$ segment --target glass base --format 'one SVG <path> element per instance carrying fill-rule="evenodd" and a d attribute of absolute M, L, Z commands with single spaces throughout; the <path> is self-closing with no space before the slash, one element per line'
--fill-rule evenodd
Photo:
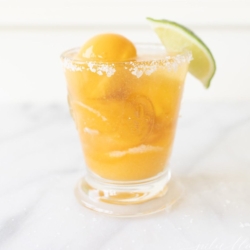
<path fill-rule="evenodd" d="M 80 179 L 76 186 L 75 193 L 78 200 L 81 204 L 90 209 L 105 214 L 118 217 L 130 217 L 147 215 L 161 211 L 172 206 L 182 195 L 184 190 L 181 184 L 176 180 L 170 180 L 171 174 L 169 170 L 153 178 L 141 181 L 130 181 L 125 182 L 105 180 L 91 173 Z"/>

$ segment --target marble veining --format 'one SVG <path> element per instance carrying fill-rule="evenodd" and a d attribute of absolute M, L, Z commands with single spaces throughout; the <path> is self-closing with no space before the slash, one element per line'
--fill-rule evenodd
<path fill-rule="evenodd" d="M 75 199 L 73 191 L 77 181 L 84 173 L 84 163 L 75 127 L 66 106 L 53 104 L 49 105 L 25 104 L 18 105 L 12 104 L 0 104 L 1 117 L 0 130 L 0 249 L 7 250 L 25 249 L 52 250 L 64 250 L 68 249 L 79 250 L 178 250 L 250 250 L 250 103 L 245 102 L 231 103 L 187 103 L 183 102 L 181 111 L 171 164 L 173 177 L 179 180 L 185 187 L 185 193 L 179 202 L 173 206 L 171 210 L 145 217 L 124 219 L 107 217 L 88 210 L 80 206 Z"/>

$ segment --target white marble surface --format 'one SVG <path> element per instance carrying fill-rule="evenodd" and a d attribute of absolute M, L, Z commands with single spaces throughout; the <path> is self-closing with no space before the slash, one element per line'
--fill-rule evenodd
<path fill-rule="evenodd" d="M 250 103 L 200 103 L 183 103 L 172 160 L 172 173 L 179 178 L 185 187 L 185 195 L 171 210 L 145 217 L 124 219 L 107 217 L 88 210 L 80 206 L 74 197 L 73 190 L 75 183 L 83 175 L 83 162 L 79 143 L 74 125 L 69 116 L 66 106 L 54 105 L 41 106 L 29 104 L 21 105 L 0 105 L 1 120 L 0 125 L 0 249 L 7 250 L 23 249 L 28 250 L 62 250 L 66 249 L 79 250 L 149 250 L 153 249 L 162 250 L 246 250 L 250 249 Z"/>

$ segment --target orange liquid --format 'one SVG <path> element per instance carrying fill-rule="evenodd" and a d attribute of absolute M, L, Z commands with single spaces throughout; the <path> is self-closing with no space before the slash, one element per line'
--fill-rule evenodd
<path fill-rule="evenodd" d="M 184 82 L 188 67 L 188 63 L 181 63 L 176 70 L 168 70 L 162 67 L 156 67 L 153 72 L 147 74 L 137 75 L 132 74 L 133 70 L 128 70 L 130 64 L 117 63 L 112 66 L 115 71 L 112 76 L 107 76 L 105 72 L 93 72 L 86 67 L 79 71 L 75 71 L 69 68 L 65 70 L 68 86 L 69 99 L 72 115 L 76 123 L 86 163 L 90 170 L 99 176 L 110 180 L 127 181 L 140 180 L 153 177 L 165 170 L 167 167 L 172 148 Z M 134 69 L 141 65 L 146 65 L 137 61 L 133 61 L 133 65 Z M 74 62 L 74 66 L 78 66 L 78 62 Z"/>

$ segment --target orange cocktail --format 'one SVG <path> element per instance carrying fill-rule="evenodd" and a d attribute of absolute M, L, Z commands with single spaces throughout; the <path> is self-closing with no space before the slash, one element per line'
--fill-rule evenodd
<path fill-rule="evenodd" d="M 74 49 L 64 53 L 63 60 L 68 89 L 68 98 L 71 112 L 76 124 L 90 178 L 83 184 L 82 189 L 88 190 L 86 195 L 90 195 L 91 191 L 95 190 L 99 200 L 117 204 L 130 204 L 137 203 L 135 196 L 143 196 L 143 190 L 130 192 L 116 187 L 127 186 L 131 183 L 140 183 L 166 176 L 166 182 L 169 178 L 168 163 L 172 148 L 184 82 L 191 56 L 190 53 L 167 56 L 164 48 L 159 45 L 142 44 L 136 46 L 137 53 L 135 57 L 128 60 L 94 60 L 79 58 L 79 49 Z M 157 196 L 164 188 L 166 183 L 158 191 L 144 200 Z M 101 190 L 105 182 L 109 188 Z M 101 185 L 96 184 L 99 180 Z M 111 195 L 112 191 L 116 194 Z"/>

